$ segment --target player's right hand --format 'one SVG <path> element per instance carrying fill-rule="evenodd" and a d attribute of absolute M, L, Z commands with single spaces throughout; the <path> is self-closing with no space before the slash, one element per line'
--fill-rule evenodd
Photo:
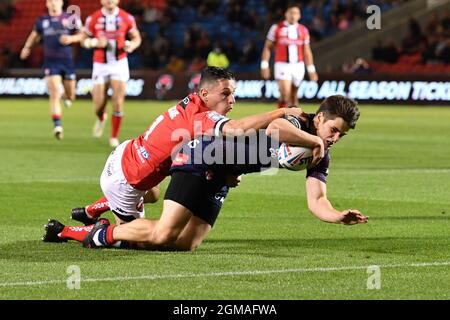
<path fill-rule="evenodd" d="M 21 52 L 20 54 L 20 58 L 23 60 L 27 59 L 29 56 L 31 52 L 31 49 L 26 47 L 24 47 Z"/>
<path fill-rule="evenodd" d="M 271 75 L 270 68 L 263 68 L 265 69 L 261 69 L 261 77 L 265 80 L 271 79 L 270 78 Z"/>
<path fill-rule="evenodd" d="M 349 225 L 353 225 L 363 223 L 367 223 L 368 221 L 368 217 L 363 215 L 359 210 L 353 209 L 349 209 L 342 212 L 341 211 L 342 216 L 340 220 L 341 225 L 342 224 Z"/>
<path fill-rule="evenodd" d="M 285 116 L 291 116 L 295 117 L 299 119 L 303 119 L 304 115 L 305 117 L 304 113 L 301 108 L 293 107 L 291 108 L 284 108 L 285 114 Z"/>

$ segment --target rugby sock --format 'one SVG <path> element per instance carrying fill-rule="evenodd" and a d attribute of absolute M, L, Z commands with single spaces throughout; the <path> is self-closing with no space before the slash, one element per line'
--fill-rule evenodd
<path fill-rule="evenodd" d="M 122 119 L 123 117 L 123 113 L 121 112 L 114 112 L 111 119 L 112 123 L 112 127 L 111 138 L 117 138 L 119 133 L 120 128 Z"/>
<path fill-rule="evenodd" d="M 109 203 L 106 197 L 102 197 L 95 202 L 87 206 L 85 210 L 88 217 L 91 218 L 95 219 L 99 217 L 105 212 L 109 210 L 110 210 Z"/>
<path fill-rule="evenodd" d="M 77 241 L 82 242 L 84 239 L 92 229 L 94 225 L 89 225 L 91 226 L 65 226 L 63 230 L 58 236 L 62 239 L 76 240 Z"/>
<path fill-rule="evenodd" d="M 105 120 L 106 114 L 104 111 L 101 115 L 97 115 L 99 120 L 102 122 Z"/>
<path fill-rule="evenodd" d="M 52 119 L 54 126 L 55 127 L 59 127 L 57 126 L 61 127 L 62 126 L 61 117 L 60 115 L 54 114 L 52 115 Z"/>
<path fill-rule="evenodd" d="M 103 227 L 98 230 L 93 236 L 93 240 L 96 246 L 104 246 L 108 247 L 115 246 L 119 246 L 120 248 L 120 243 L 116 243 L 113 239 L 113 231 L 116 226 L 114 225 L 110 225 L 105 228 Z"/>
<path fill-rule="evenodd" d="M 279 102 L 278 104 L 278 108 L 284 108 L 288 107 L 288 104 L 285 102 Z"/>

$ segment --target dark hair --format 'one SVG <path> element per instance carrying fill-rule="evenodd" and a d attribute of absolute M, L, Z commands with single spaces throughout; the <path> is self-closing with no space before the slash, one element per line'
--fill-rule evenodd
<path fill-rule="evenodd" d="M 226 69 L 217 67 L 209 66 L 205 68 L 204 68 L 201 73 L 201 79 L 199 85 L 200 89 L 205 83 L 214 82 L 220 80 L 226 79 L 227 80 L 234 80 L 235 78 L 234 74 Z"/>
<path fill-rule="evenodd" d="M 356 101 L 347 97 L 340 95 L 334 95 L 330 96 L 323 101 L 320 106 L 316 113 L 316 115 L 323 111 L 326 120 L 335 119 L 336 117 L 340 117 L 348 124 L 350 128 L 354 129 L 359 118 L 360 114 Z"/>
<path fill-rule="evenodd" d="M 286 6 L 285 12 L 286 11 L 287 11 L 292 8 L 297 8 L 301 10 L 301 6 L 300 3 L 296 2 L 289 2 Z"/>

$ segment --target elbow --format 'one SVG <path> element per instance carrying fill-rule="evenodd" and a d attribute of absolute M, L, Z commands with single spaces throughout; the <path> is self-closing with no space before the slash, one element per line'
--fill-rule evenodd
<path fill-rule="evenodd" d="M 280 135 L 280 131 L 282 128 L 282 127 L 279 120 L 281 119 L 277 119 L 273 121 L 267 126 L 265 133 L 268 137 L 275 138 L 277 138 L 278 139 Z"/>

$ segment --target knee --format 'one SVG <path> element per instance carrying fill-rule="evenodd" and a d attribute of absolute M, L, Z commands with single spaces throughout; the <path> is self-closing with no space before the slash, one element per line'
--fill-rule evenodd
<path fill-rule="evenodd" d="M 98 109 L 100 110 L 96 110 L 95 112 L 98 117 L 102 117 L 104 113 L 104 109 Z"/>
<path fill-rule="evenodd" d="M 159 199 L 160 195 L 160 191 L 159 188 L 153 188 L 145 195 L 144 200 L 145 203 L 156 203 Z"/>

